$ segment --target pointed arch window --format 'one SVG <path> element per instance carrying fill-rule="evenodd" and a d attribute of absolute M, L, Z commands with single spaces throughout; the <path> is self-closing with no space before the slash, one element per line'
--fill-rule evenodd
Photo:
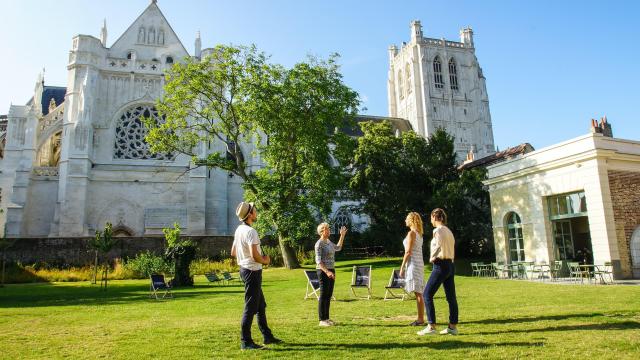
<path fill-rule="evenodd" d="M 517 261 L 525 261 L 524 242 L 522 224 L 520 216 L 516 212 L 511 212 L 506 215 L 507 221 L 507 229 L 508 244 L 510 259 L 512 262 Z"/>
<path fill-rule="evenodd" d="M 404 98 L 404 88 L 403 84 L 404 80 L 402 76 L 402 72 L 400 69 L 397 74 L 398 91 L 400 99 Z"/>
<path fill-rule="evenodd" d="M 453 57 L 449 61 L 448 67 L 449 71 L 449 77 L 451 90 L 457 91 L 459 90 L 457 74 L 457 70 L 456 63 Z"/>
<path fill-rule="evenodd" d="M 410 64 L 406 64 L 405 70 L 406 82 L 407 94 L 409 94 L 413 91 L 412 90 L 411 73 Z"/>
<path fill-rule="evenodd" d="M 436 89 L 442 89 L 444 86 L 444 84 L 442 72 L 442 65 L 439 57 L 437 55 L 434 59 L 433 63 L 434 77 L 434 82 Z"/>

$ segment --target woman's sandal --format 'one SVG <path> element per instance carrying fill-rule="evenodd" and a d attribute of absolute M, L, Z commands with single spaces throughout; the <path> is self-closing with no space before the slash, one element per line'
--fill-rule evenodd
<path fill-rule="evenodd" d="M 422 326 L 426 324 L 424 322 L 420 322 L 417 320 L 414 321 L 408 325 L 411 326 Z"/>

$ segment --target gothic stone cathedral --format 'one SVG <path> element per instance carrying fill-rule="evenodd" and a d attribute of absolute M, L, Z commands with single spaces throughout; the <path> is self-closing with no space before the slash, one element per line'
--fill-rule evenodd
<path fill-rule="evenodd" d="M 199 168 L 189 171 L 190 159 L 186 156 L 170 154 L 151 154 L 144 139 L 146 133 L 140 117 L 158 116 L 153 104 L 163 92 L 163 72 L 175 62 L 190 56 L 157 5 L 154 0 L 112 46 L 107 48 L 106 23 L 99 38 L 80 34 L 73 38 L 68 63 L 68 82 L 66 87 L 45 86 L 42 75 L 37 81 L 33 98 L 24 106 L 12 105 L 6 119 L 0 118 L 0 125 L 6 125 L 0 171 L 1 204 L 0 225 L 10 237 L 61 237 L 90 236 L 108 222 L 113 223 L 115 234 L 135 236 L 160 234 L 162 228 L 179 221 L 186 235 L 229 235 L 236 226 L 235 206 L 243 197 L 240 179 L 220 170 Z M 390 51 L 389 104 L 390 116 L 407 119 L 415 131 L 425 137 L 441 125 L 457 137 L 456 148 L 462 156 L 472 148 L 482 155 L 493 152 L 491 123 L 484 79 L 475 57 L 470 30 L 464 30 L 462 43 L 423 38 L 419 23 L 414 21 L 412 40 L 399 51 L 393 46 Z M 350 223 L 354 219 L 336 204 L 334 222 Z M 193 58 L 203 58 L 210 49 L 202 49 L 197 36 Z M 199 150 L 202 155 L 223 149 L 202 144 Z M 250 158 L 249 167 L 260 167 L 259 159 Z M 251 154 L 251 144 L 245 144 L 245 154 Z M 401 119 L 390 119 L 398 123 L 407 123 Z"/>
<path fill-rule="evenodd" d="M 489 103 L 484 76 L 476 58 L 472 31 L 469 27 L 460 31 L 461 42 L 457 42 L 423 37 L 420 21 L 412 21 L 411 26 L 411 39 L 409 43 L 403 43 L 399 50 L 394 44 L 389 48 L 390 66 L 388 78 L 388 94 L 389 116 L 407 119 L 418 134 L 427 137 L 438 128 L 443 128 L 451 135 L 455 137 L 455 149 L 459 160 L 464 160 L 468 152 L 483 157 L 495 153 Z"/>

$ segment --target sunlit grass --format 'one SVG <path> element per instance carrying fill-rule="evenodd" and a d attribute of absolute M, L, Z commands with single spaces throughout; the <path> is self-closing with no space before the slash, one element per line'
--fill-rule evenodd
<path fill-rule="evenodd" d="M 168 300 L 151 300 L 148 296 L 148 282 L 144 280 L 112 281 L 106 294 L 87 282 L 9 285 L 0 291 L 0 359 L 31 358 L 110 358 L 123 359 L 146 358 L 186 359 L 197 358 L 341 358 L 364 359 L 402 358 L 531 358 L 636 359 L 640 357 L 640 286 L 592 286 L 541 284 L 530 282 L 457 277 L 460 312 L 460 336 L 417 337 L 417 328 L 405 326 L 415 317 L 415 301 L 381 301 L 392 266 L 399 266 L 399 258 L 338 262 L 336 291 L 331 313 L 338 325 L 331 328 L 318 328 L 316 300 L 303 300 L 306 280 L 301 270 L 267 269 L 264 274 L 264 291 L 268 305 L 267 312 L 272 330 L 286 342 L 255 353 L 242 353 L 239 349 L 239 324 L 243 306 L 243 287 L 237 283 L 226 286 L 209 285 L 204 277 L 196 277 L 196 287 L 174 290 L 175 298 Z M 373 284 L 375 300 L 354 300 L 350 293 L 351 266 L 356 263 L 373 264 Z M 435 299 L 439 320 L 445 321 L 448 313 L 442 290 Z M 258 342 L 262 339 L 255 324 L 253 335 Z"/>

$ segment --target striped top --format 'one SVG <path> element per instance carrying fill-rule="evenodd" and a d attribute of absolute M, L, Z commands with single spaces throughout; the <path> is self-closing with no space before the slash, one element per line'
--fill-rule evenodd
<path fill-rule="evenodd" d="M 327 269 L 335 269 L 335 252 L 339 251 L 343 248 L 335 244 L 329 240 L 325 240 L 319 239 L 315 245 L 315 251 L 316 269 L 320 269 L 320 263 L 324 264 Z"/>

